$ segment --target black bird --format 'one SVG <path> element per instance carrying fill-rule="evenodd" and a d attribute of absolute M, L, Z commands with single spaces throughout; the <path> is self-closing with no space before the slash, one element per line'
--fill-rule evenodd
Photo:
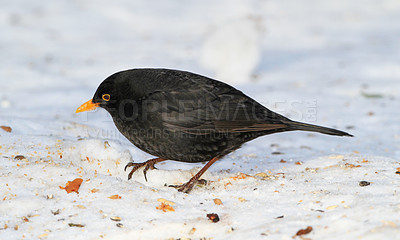
<path fill-rule="evenodd" d="M 103 81 L 98 88 L 93 98 L 78 108 L 76 112 L 80 112 L 102 107 L 110 113 L 117 128 L 129 141 L 142 150 L 157 157 L 142 163 L 128 163 L 125 168 L 133 167 L 128 176 L 128 181 L 137 169 L 144 167 L 145 180 L 148 169 L 155 169 L 154 164 L 162 161 L 169 160 L 194 163 L 209 161 L 202 169 L 185 184 L 174 186 L 179 191 L 188 193 L 199 180 L 200 176 L 215 162 L 231 152 L 241 147 L 243 143 L 264 135 L 295 130 L 318 132 L 325 134 L 341 136 L 353 136 L 345 132 L 334 129 L 293 121 L 268 109 L 228 84 L 200 75 L 184 71 L 165 69 L 133 69 L 115 73 Z"/>

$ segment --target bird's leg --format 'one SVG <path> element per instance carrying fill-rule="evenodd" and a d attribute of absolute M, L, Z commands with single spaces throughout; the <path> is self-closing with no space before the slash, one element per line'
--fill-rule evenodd
<path fill-rule="evenodd" d="M 136 163 L 130 162 L 125 166 L 124 170 L 125 172 L 128 167 L 133 167 L 133 168 L 128 175 L 128 180 L 130 180 L 134 172 L 138 170 L 140 168 L 144 166 L 143 174 L 147 183 L 147 177 L 146 175 L 148 170 L 151 169 L 156 169 L 156 167 L 154 165 L 159 162 L 161 162 L 167 160 L 167 159 L 158 158 L 154 158 L 142 163 Z"/>
<path fill-rule="evenodd" d="M 203 167 L 203 168 L 186 183 L 181 185 L 169 185 L 169 187 L 172 187 L 176 188 L 179 192 L 189 193 L 191 191 L 195 184 L 202 180 L 199 180 L 199 179 L 206 170 L 214 163 L 218 160 L 220 159 L 216 157 L 212 159 Z"/>

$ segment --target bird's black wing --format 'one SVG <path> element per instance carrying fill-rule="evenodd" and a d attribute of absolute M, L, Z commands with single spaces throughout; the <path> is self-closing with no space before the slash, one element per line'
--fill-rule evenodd
<path fill-rule="evenodd" d="M 244 94 L 240 91 L 224 83 L 202 77 L 199 81 L 192 79 L 180 82 L 179 86 L 175 86 L 167 90 L 163 86 L 163 91 L 156 91 L 148 95 L 146 101 L 151 102 L 155 102 L 159 105 L 156 119 L 160 121 L 165 129 L 172 131 L 180 131 L 195 134 L 206 134 L 212 132 L 253 132 L 285 128 L 288 126 L 282 122 L 286 118 L 269 110 Z"/>

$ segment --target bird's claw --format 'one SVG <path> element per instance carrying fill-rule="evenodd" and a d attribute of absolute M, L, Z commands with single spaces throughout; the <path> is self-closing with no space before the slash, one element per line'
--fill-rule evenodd
<path fill-rule="evenodd" d="M 129 181 L 132 177 L 133 173 L 137 171 L 140 168 L 146 165 L 146 162 L 142 163 L 136 163 L 130 162 L 125 166 L 124 170 L 127 171 L 125 170 L 129 167 L 133 167 L 131 171 L 130 171 L 128 175 L 128 179 Z M 145 175 L 145 179 L 147 179 L 146 177 Z"/>
<path fill-rule="evenodd" d="M 147 164 L 145 164 L 145 167 L 143 171 L 144 177 L 147 183 L 147 172 L 150 168 L 150 170 L 157 169 L 154 165 L 155 165 L 155 162 Z"/>
<path fill-rule="evenodd" d="M 134 166 L 136 164 L 132 162 L 130 162 L 127 164 L 126 165 L 124 169 L 124 171 L 126 171 L 128 167 Z"/>
<path fill-rule="evenodd" d="M 129 174 L 128 175 L 128 179 L 129 181 L 132 177 L 133 173 L 139 169 L 140 168 L 144 166 L 143 174 L 146 181 L 147 183 L 147 172 L 150 168 L 150 170 L 156 169 L 155 164 L 156 162 L 165 161 L 157 158 L 156 159 L 152 159 L 142 163 L 136 163 L 130 162 L 124 167 L 125 172 L 128 167 L 133 167 Z"/>
<path fill-rule="evenodd" d="M 188 193 L 192 190 L 195 184 L 202 185 L 207 185 L 207 181 L 205 179 L 193 180 L 192 179 L 187 182 L 187 183 L 180 185 L 168 185 L 168 187 L 172 187 L 178 190 L 179 192 Z"/>

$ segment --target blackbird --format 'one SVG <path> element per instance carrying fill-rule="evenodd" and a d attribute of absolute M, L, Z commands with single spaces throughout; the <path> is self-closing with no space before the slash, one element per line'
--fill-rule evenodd
<path fill-rule="evenodd" d="M 293 121 L 266 108 L 242 92 L 227 84 L 207 77 L 185 71 L 166 69 L 148 69 L 134 69 L 118 72 L 105 79 L 99 86 L 92 99 L 81 105 L 75 112 L 81 112 L 101 107 L 108 111 L 118 129 L 129 141 L 142 150 L 157 157 L 142 163 L 129 162 L 124 168 L 133 167 L 128 176 L 128 181 L 134 172 L 142 167 L 147 182 L 146 173 L 148 169 L 154 169 L 156 163 L 167 160 L 195 163 L 209 161 L 202 169 L 186 183 L 181 185 L 169 185 L 187 194 L 199 180 L 200 176 L 215 162 L 240 147 L 244 143 L 264 135 L 295 130 L 318 132 L 325 134 L 341 136 L 353 136 L 345 132 L 339 130 Z"/>

